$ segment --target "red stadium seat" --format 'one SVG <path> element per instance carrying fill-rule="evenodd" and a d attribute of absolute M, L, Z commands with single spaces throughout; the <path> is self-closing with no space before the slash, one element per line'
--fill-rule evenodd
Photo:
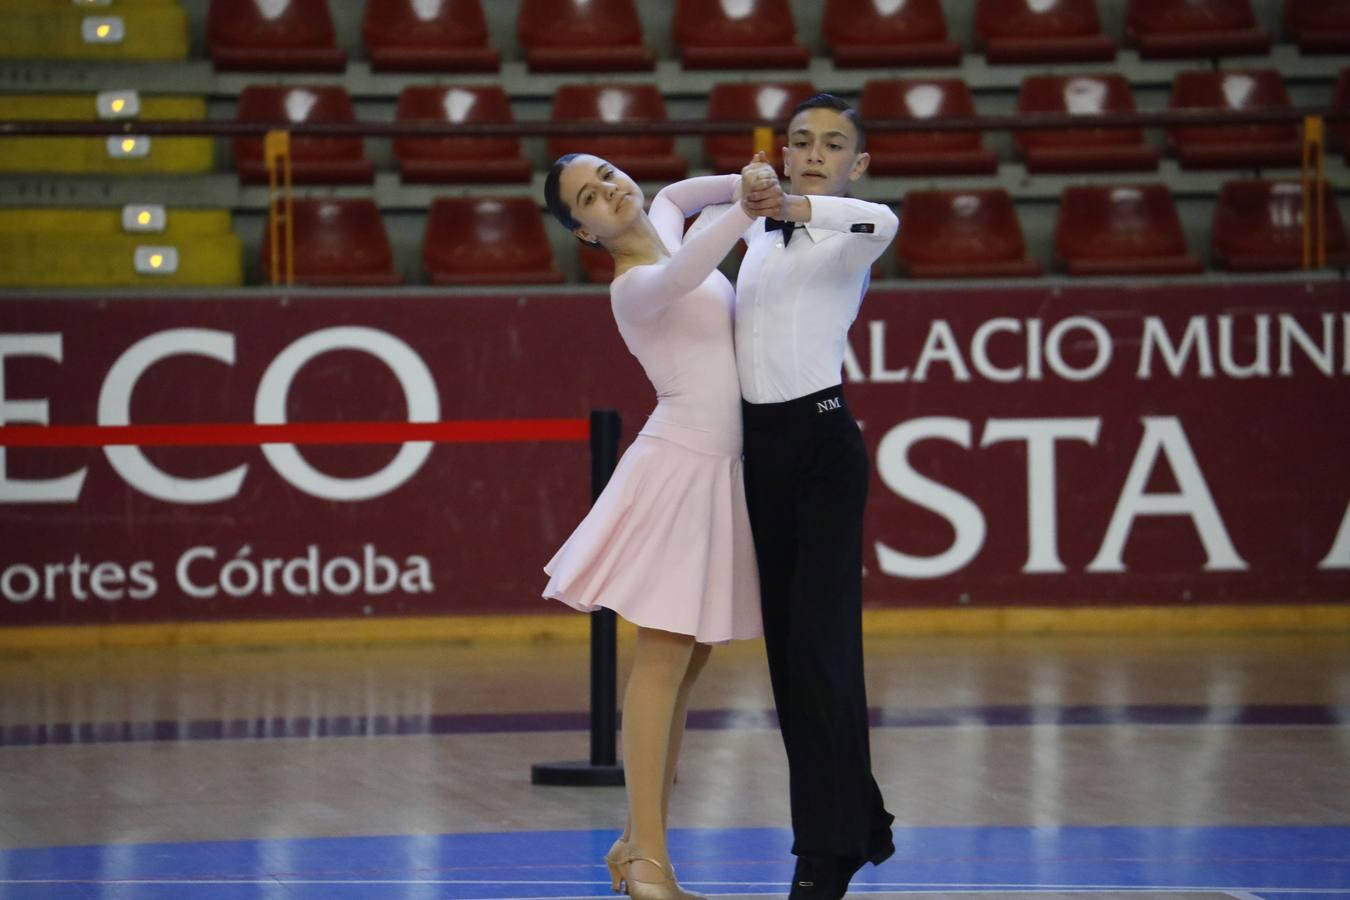
<path fill-rule="evenodd" d="M 934 175 L 989 174 L 998 170 L 998 156 L 984 147 L 980 132 L 890 132 L 870 131 L 867 140 L 867 149 L 871 157 L 869 172 L 879 175 Z M 910 119 L 917 120 L 974 117 L 976 113 L 969 87 L 960 79 L 868 81 L 864 86 L 858 109 L 865 122 L 876 119 Z"/>
<path fill-rule="evenodd" d="M 1189 126 L 1170 129 L 1169 140 L 1183 168 L 1220 168 L 1266 166 L 1296 166 L 1300 164 L 1302 147 L 1298 126 L 1291 122 L 1224 126 Z M 1184 71 L 1176 74 L 1169 107 L 1174 110 L 1197 109 L 1240 111 L 1292 109 L 1282 76 L 1274 69 L 1243 71 Z"/>
<path fill-rule="evenodd" d="M 822 37 L 832 54 L 835 66 L 841 68 L 907 66 L 945 66 L 959 64 L 962 51 L 961 43 L 949 39 L 947 22 L 939 0 L 909 0 L 897 3 L 874 0 L 826 0 L 822 21 Z"/>
<path fill-rule="evenodd" d="M 680 50 L 682 65 L 687 69 L 805 68 L 810 62 L 810 51 L 798 41 L 794 20 L 788 0 L 737 0 L 729 4 L 721 0 L 676 0 L 673 22 L 674 41 Z"/>
<path fill-rule="evenodd" d="M 1014 64 L 1113 60 L 1116 53 L 1116 42 L 1103 32 L 1094 0 L 979 0 L 975 13 L 975 29 L 989 62 Z"/>
<path fill-rule="evenodd" d="M 1080 128 L 1060 131 L 1022 131 L 1016 133 L 1015 140 L 1029 171 L 1034 173 L 1141 170 L 1155 169 L 1159 161 L 1159 150 L 1145 143 L 1142 128 Z M 1072 76 L 1028 76 L 1022 82 L 1017 109 L 1018 115 L 1071 114 L 1088 121 L 1094 116 L 1112 113 L 1134 113 L 1136 109 L 1129 82 L 1120 74 Z"/>
<path fill-rule="evenodd" d="M 393 149 L 403 180 L 409 182 L 518 182 L 531 180 L 532 163 L 522 155 L 520 139 L 513 137 L 493 137 L 447 136 L 431 138 L 398 138 L 393 141 Z M 511 123 L 513 118 L 508 96 L 499 85 L 479 86 L 408 86 L 401 92 L 395 118 L 399 122 L 421 121 L 462 124 L 473 123 Z"/>
<path fill-rule="evenodd" d="M 1126 16 L 1126 37 L 1138 48 L 1143 58 L 1171 58 L 1266 53 L 1270 46 L 1270 35 L 1258 26 L 1248 0 L 1130 0 Z"/>
<path fill-rule="evenodd" d="M 552 122 L 632 123 L 668 121 L 661 92 L 652 84 L 574 84 L 561 87 L 554 93 Z M 644 180 L 673 181 L 683 178 L 687 171 L 687 161 L 676 153 L 674 135 L 647 135 L 596 137 L 582 135 L 553 136 L 548 141 L 549 155 L 554 158 L 573 152 L 591 153 L 606 159 L 635 179 Z"/>
<path fill-rule="evenodd" d="M 615 268 L 613 257 L 606 250 L 579 243 L 579 258 L 580 266 L 583 276 L 587 282 L 599 284 L 609 284 L 613 279 Z"/>
<path fill-rule="evenodd" d="M 344 88 L 336 86 L 295 86 L 254 85 L 245 88 L 240 94 L 236 120 L 241 122 L 273 124 L 280 127 L 295 123 L 331 123 L 352 122 L 356 119 L 351 99 Z M 309 184 L 368 183 L 373 182 L 374 166 L 365 156 L 361 137 L 323 138 L 298 135 L 291 138 L 292 177 L 296 183 Z M 263 154 L 262 138 L 241 138 L 234 139 L 235 164 L 243 183 L 266 183 L 268 179 Z"/>
<path fill-rule="evenodd" d="M 1350 53 L 1350 0 L 1285 0 L 1284 17 L 1286 31 L 1298 44 L 1303 53 Z"/>
<path fill-rule="evenodd" d="M 1211 233 L 1213 255 L 1217 264 L 1232 271 L 1269 271 L 1297 269 L 1302 267 L 1305 214 L 1301 183 L 1297 181 L 1268 182 L 1252 181 L 1230 181 L 1222 186 L 1216 205 Z M 1330 265 L 1343 266 L 1350 262 L 1346 234 L 1334 193 L 1327 187 L 1323 195 L 1326 229 L 1327 260 Z"/>
<path fill-rule="evenodd" d="M 236 70 L 340 71 L 345 70 L 346 54 L 336 46 L 336 35 L 326 0 L 211 0 L 206 26 L 206 44 L 216 68 Z"/>
<path fill-rule="evenodd" d="M 786 136 L 782 133 L 794 107 L 818 92 L 811 83 L 799 81 L 760 83 L 717 83 L 709 94 L 708 121 L 734 121 L 755 120 L 782 127 L 776 127 L 770 162 L 781 171 L 781 149 L 786 143 Z M 749 135 L 723 134 L 710 135 L 704 137 L 704 149 L 713 169 L 718 172 L 737 172 L 748 163 L 754 153 L 753 137 Z"/>
<path fill-rule="evenodd" d="M 365 5 L 362 34 L 374 71 L 493 72 L 499 70 L 500 52 L 489 46 L 487 25 L 480 0 L 433 0 L 427 3 L 416 0 L 373 0 Z"/>
<path fill-rule="evenodd" d="M 1063 192 L 1056 227 L 1055 250 L 1070 275 L 1188 274 L 1201 271 L 1202 265 L 1199 259 L 1190 254 L 1172 196 L 1165 184 L 1069 187 Z"/>
<path fill-rule="evenodd" d="M 634 0 L 523 0 L 517 21 L 518 40 L 525 53 L 529 69 L 533 71 L 571 72 L 582 71 L 630 71 L 649 70 L 654 67 L 655 55 L 644 45 L 642 28 Z"/>
<path fill-rule="evenodd" d="M 431 206 L 423 242 L 423 260 L 426 271 L 434 283 L 442 285 L 556 283 L 564 280 L 563 274 L 555 267 L 550 244 L 539 209 L 530 197 L 437 198 Z"/>
<path fill-rule="evenodd" d="M 1020 225 L 1012 200 L 1006 191 L 1001 189 L 958 191 L 912 191 L 905 196 L 897 242 L 897 259 L 912 278 L 1006 277 L 1032 277 L 1042 274 L 1041 266 L 1028 257 Z"/>
<path fill-rule="evenodd" d="M 403 279 L 394 270 L 393 255 L 380 214 L 374 202 L 368 199 L 295 199 L 294 204 L 294 268 L 297 283 L 314 286 L 391 286 L 401 284 Z M 271 263 L 270 232 L 265 231 L 262 246 L 262 270 L 265 278 L 269 277 Z"/>

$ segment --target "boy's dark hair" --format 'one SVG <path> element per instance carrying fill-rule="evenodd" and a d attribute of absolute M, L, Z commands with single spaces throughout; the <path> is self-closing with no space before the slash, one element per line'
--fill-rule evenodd
<path fill-rule="evenodd" d="M 560 197 L 560 179 L 561 173 L 566 166 L 581 154 L 575 153 L 569 153 L 558 158 L 552 166 L 546 178 L 544 189 L 545 202 L 548 209 L 558 222 L 570 231 L 575 231 L 580 225 L 570 212 L 570 206 Z"/>
<path fill-rule="evenodd" d="M 857 135 L 857 145 L 854 151 L 860 153 L 865 150 L 866 133 L 860 116 L 854 108 L 842 99 L 830 93 L 821 92 L 803 101 L 794 108 L 790 118 L 794 118 L 800 113 L 809 109 L 820 108 L 831 109 L 839 112 L 853 124 Z"/>

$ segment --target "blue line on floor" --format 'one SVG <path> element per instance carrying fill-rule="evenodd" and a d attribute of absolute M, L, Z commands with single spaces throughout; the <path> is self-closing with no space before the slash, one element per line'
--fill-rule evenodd
<path fill-rule="evenodd" d="M 0 747 L 15 747 L 90 744 L 390 736 L 411 736 L 572 731 L 589 729 L 589 715 L 584 712 L 540 712 L 419 715 L 357 715 L 18 724 L 0 726 Z M 895 728 L 975 726 L 1240 726 L 1341 727 L 1350 725 L 1350 706 L 1306 705 L 1160 705 L 990 706 L 871 709 L 872 727 Z M 773 710 L 721 710 L 692 710 L 688 727 L 707 731 L 778 727 Z"/>
<path fill-rule="evenodd" d="M 358 900 L 552 900 L 613 896 L 601 858 L 615 835 L 613 831 L 588 831 L 324 838 L 0 850 L 0 895 L 9 900 Z M 854 881 L 854 893 L 1028 895 L 1053 892 L 1238 893 L 1270 900 L 1350 897 L 1350 826 L 1329 827 L 1046 827 L 896 828 L 897 854 L 882 867 L 866 867 Z M 671 832 L 671 852 L 684 885 L 716 896 L 783 894 L 792 872 L 791 835 L 784 829 L 677 829 Z"/>

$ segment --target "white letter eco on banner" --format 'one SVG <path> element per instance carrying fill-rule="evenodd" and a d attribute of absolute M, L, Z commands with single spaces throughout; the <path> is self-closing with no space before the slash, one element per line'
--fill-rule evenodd
<path fill-rule="evenodd" d="M 0 426 L 15 422 L 28 424 L 47 425 L 49 417 L 47 400 L 6 400 L 4 369 L 6 356 L 39 356 L 62 362 L 62 335 L 54 333 L 0 335 Z M 0 502 L 15 503 L 35 503 L 72 502 L 78 498 L 87 472 L 86 466 L 68 475 L 49 479 L 9 479 L 6 474 L 6 450 L 0 446 Z"/>
<path fill-rule="evenodd" d="M 173 355 L 195 355 L 208 357 L 233 366 L 235 357 L 235 338 L 228 332 L 211 329 L 179 328 L 153 334 L 135 343 L 122 354 L 110 369 L 101 390 L 98 403 L 98 423 L 103 426 L 122 426 L 130 424 L 130 402 L 137 382 L 144 372 L 156 362 Z M 247 463 L 220 474 L 204 478 L 181 478 L 170 475 L 153 465 L 139 448 L 134 446 L 107 446 L 103 450 L 112 467 L 130 484 L 145 494 L 168 502 L 195 504 L 219 502 L 236 496 L 248 469 Z"/>
<path fill-rule="evenodd" d="M 409 345 L 387 332 L 361 326 L 342 326 L 320 330 L 298 339 L 279 354 L 263 375 L 255 401 L 255 421 L 259 424 L 282 424 L 286 422 L 286 400 L 292 381 L 302 366 L 321 353 L 344 349 L 370 353 L 388 366 L 398 379 L 405 397 L 409 422 L 435 422 L 440 418 L 439 399 L 432 374 L 425 363 Z M 432 451 L 432 441 L 414 441 L 403 444 L 394 458 L 385 468 L 371 475 L 354 478 L 332 477 L 316 470 L 301 455 L 292 443 L 263 443 L 264 454 L 275 469 L 297 488 L 322 499 L 350 501 L 370 499 L 393 491 L 414 475 Z"/>

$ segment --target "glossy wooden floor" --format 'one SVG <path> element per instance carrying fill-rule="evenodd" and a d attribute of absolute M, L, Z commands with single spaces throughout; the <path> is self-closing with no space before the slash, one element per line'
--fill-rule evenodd
<path fill-rule="evenodd" d="M 518 832 L 601 832 L 623 826 L 622 789 L 537 788 L 528 783 L 531 763 L 586 756 L 587 645 L 557 642 L 278 650 L 149 650 L 0 657 L 0 846 L 10 848 Z M 1350 827 L 1350 634 L 1309 636 L 917 638 L 868 640 L 868 677 L 876 774 L 900 829 L 927 829 L 1220 828 Z M 760 644 L 719 648 L 697 692 L 670 823 L 680 829 L 782 829 L 787 823 L 786 773 Z"/>

